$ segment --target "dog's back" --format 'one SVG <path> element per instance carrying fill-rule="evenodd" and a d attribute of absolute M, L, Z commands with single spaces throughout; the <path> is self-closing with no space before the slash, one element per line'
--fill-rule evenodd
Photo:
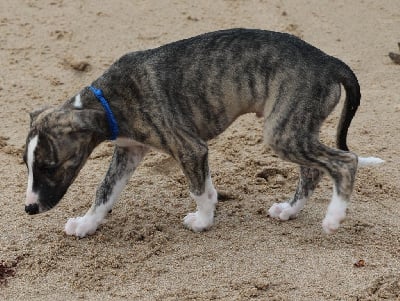
<path fill-rule="evenodd" d="M 176 42 L 155 49 L 127 54 L 117 61 L 103 77 L 108 81 L 112 81 L 115 90 L 133 95 L 138 107 L 152 107 L 151 112 L 164 120 L 163 127 L 183 127 L 192 131 L 206 141 L 222 132 L 241 114 L 255 112 L 259 116 L 268 116 L 275 105 L 280 105 L 281 96 L 290 94 L 294 96 L 291 100 L 296 107 L 315 106 L 310 98 L 307 105 L 299 103 L 300 99 L 295 97 L 297 93 L 321 93 L 321 89 L 330 89 L 332 83 L 339 83 L 335 70 L 346 67 L 341 61 L 326 54 L 305 42 L 289 34 L 259 30 L 239 29 L 230 29 L 206 34 Z M 292 111 L 291 104 L 284 104 Z"/>

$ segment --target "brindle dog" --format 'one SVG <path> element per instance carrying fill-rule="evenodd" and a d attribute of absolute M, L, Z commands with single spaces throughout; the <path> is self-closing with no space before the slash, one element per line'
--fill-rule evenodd
<path fill-rule="evenodd" d="M 83 237 L 94 232 L 110 210 L 130 177 L 150 147 L 172 155 L 182 169 L 189 183 L 190 193 L 197 203 L 197 211 L 186 216 L 183 223 L 195 232 L 207 229 L 213 224 L 217 193 L 212 183 L 208 163 L 208 149 L 206 141 L 220 134 L 240 115 L 253 112 L 265 118 L 264 134 L 265 142 L 282 158 L 300 165 L 300 178 L 296 192 L 290 201 L 272 205 L 269 211 L 271 216 L 284 220 L 295 217 L 313 192 L 323 173 L 328 174 L 334 182 L 333 196 L 322 226 L 329 233 L 337 230 L 343 219 L 353 186 L 358 164 L 376 164 L 383 161 L 377 158 L 358 158 L 356 154 L 349 152 L 346 143 L 347 130 L 360 102 L 360 89 L 356 76 L 346 64 L 289 34 L 259 30 L 234 29 L 214 32 L 179 41 L 154 49 L 130 53 L 120 58 L 99 78 L 91 85 L 102 90 L 118 123 L 119 134 L 115 142 L 115 149 L 108 172 L 97 190 L 95 201 L 86 215 L 68 220 L 65 227 L 66 234 Z M 111 132 L 106 113 L 91 89 L 87 87 L 59 107 L 37 111 L 31 114 L 31 125 L 26 144 L 25 159 L 29 175 L 25 210 L 31 215 L 48 210 L 59 202 L 95 147 L 110 137 Z M 324 146 L 319 140 L 319 131 L 323 122 L 340 100 L 341 83 L 347 94 L 337 133 L 337 149 Z"/>

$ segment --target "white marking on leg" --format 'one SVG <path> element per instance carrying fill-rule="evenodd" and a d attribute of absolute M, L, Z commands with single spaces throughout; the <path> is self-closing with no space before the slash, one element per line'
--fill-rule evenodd
<path fill-rule="evenodd" d="M 206 180 L 205 185 L 205 190 L 203 194 L 197 196 L 191 193 L 190 194 L 194 199 L 197 205 L 197 211 L 193 213 L 189 213 L 184 219 L 184 225 L 195 232 L 199 232 L 207 229 L 212 226 L 214 219 L 214 214 L 215 208 L 217 201 L 217 192 L 214 187 L 212 183 L 210 175 Z"/>
<path fill-rule="evenodd" d="M 379 158 L 375 157 L 358 157 L 358 167 L 362 168 L 362 167 L 378 165 L 384 163 L 385 161 Z"/>
<path fill-rule="evenodd" d="M 98 227 L 104 220 L 107 214 L 112 208 L 113 205 L 118 198 L 123 189 L 126 185 L 130 178 L 131 173 L 124 175 L 119 181 L 115 183 L 110 196 L 106 203 L 99 205 L 93 205 L 84 216 L 80 217 L 72 218 L 68 219 L 64 229 L 67 235 L 73 235 L 81 238 L 94 233 Z M 135 159 L 133 163 L 137 165 L 141 160 Z"/>
<path fill-rule="evenodd" d="M 332 199 L 328 207 L 326 215 L 323 221 L 323 228 L 326 233 L 330 234 L 335 232 L 339 227 L 341 223 L 345 218 L 346 214 L 347 204 L 346 200 L 345 200 L 337 194 L 336 186 L 335 188 L 334 186 Z"/>
<path fill-rule="evenodd" d="M 38 143 L 38 135 L 37 135 L 32 138 L 28 144 L 27 151 L 27 157 L 28 177 L 28 181 L 26 193 L 26 200 L 25 205 L 29 206 L 28 205 L 37 203 L 38 197 L 38 195 L 32 191 L 33 187 L 33 171 L 34 157 L 34 153 Z"/>
<path fill-rule="evenodd" d="M 99 206 L 97 206 L 95 210 L 90 209 L 84 216 L 80 217 L 72 218 L 68 219 L 64 229 L 67 235 L 73 235 L 81 238 L 94 233 L 98 227 L 103 221 L 105 217 L 109 210 L 108 202 L 107 204 L 103 204 Z"/>
<path fill-rule="evenodd" d="M 73 105 L 74 107 L 78 109 L 82 109 L 82 105 L 83 106 L 81 101 L 81 97 L 80 94 L 77 94 L 75 97 L 75 99 Z"/>
<path fill-rule="evenodd" d="M 296 218 L 299 212 L 303 209 L 307 199 L 303 198 L 302 199 L 298 199 L 294 205 L 295 206 L 291 206 L 289 202 L 275 203 L 271 206 L 268 212 L 270 217 L 275 218 L 277 218 L 283 221 Z"/>

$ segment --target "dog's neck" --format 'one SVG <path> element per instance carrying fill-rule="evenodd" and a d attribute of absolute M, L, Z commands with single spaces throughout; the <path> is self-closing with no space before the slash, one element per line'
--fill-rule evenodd
<path fill-rule="evenodd" d="M 102 90 L 92 86 L 89 86 L 89 88 L 95 96 L 102 106 L 106 114 L 107 119 L 109 127 L 109 128 L 111 132 L 110 140 L 116 140 L 118 136 L 119 132 L 119 128 L 118 123 L 111 108 L 110 107 L 108 100 L 105 98 Z"/>
<path fill-rule="evenodd" d="M 92 92 L 87 88 L 85 88 L 76 95 L 62 105 L 62 109 L 71 110 L 78 127 L 79 127 L 83 130 L 92 134 L 94 140 L 98 141 L 98 144 L 111 138 L 111 130 L 110 125 L 107 119 L 107 114 L 100 102 Z M 118 111 L 117 109 L 115 118 L 118 120 Z M 115 103 L 110 105 L 111 107 L 115 107 Z"/>

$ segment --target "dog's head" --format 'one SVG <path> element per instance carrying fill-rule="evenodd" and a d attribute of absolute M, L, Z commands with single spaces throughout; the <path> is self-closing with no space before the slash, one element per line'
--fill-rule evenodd
<path fill-rule="evenodd" d="M 31 121 L 30 130 L 26 142 L 24 154 L 24 160 L 28 169 L 28 183 L 26 196 L 25 211 L 30 214 L 34 214 L 46 211 L 54 207 L 64 195 L 78 174 L 94 147 L 100 142 L 99 137 L 96 133 L 96 122 L 91 122 L 90 117 L 90 110 L 86 111 L 74 110 L 67 110 L 59 108 L 55 109 L 42 109 L 31 113 Z"/>

